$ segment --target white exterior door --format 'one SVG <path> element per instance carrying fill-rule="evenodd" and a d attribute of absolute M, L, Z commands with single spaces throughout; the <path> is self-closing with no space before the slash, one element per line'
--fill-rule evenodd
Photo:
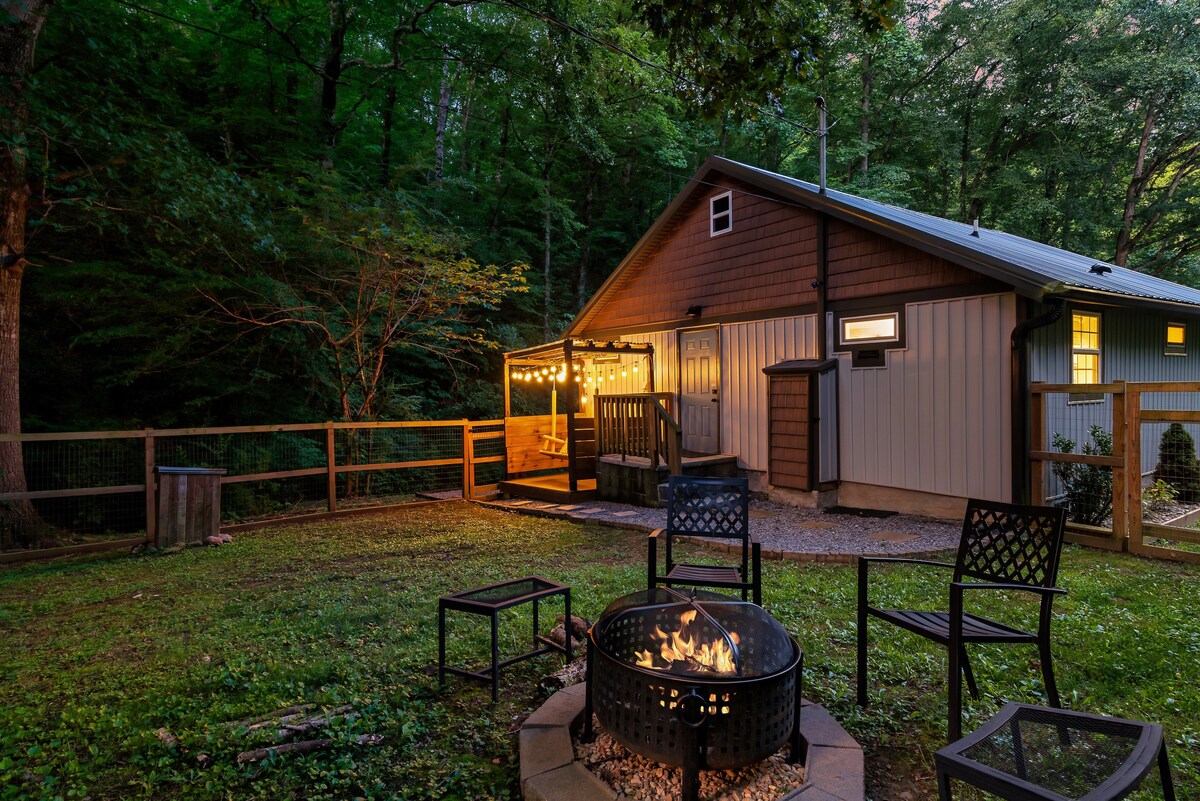
<path fill-rule="evenodd" d="M 720 453 L 720 389 L 719 328 L 680 332 L 681 375 L 680 416 L 685 451 L 704 454 Z"/>

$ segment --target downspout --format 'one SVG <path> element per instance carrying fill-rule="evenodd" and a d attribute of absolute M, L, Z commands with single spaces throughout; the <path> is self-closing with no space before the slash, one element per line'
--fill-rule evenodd
<path fill-rule="evenodd" d="M 1020 322 L 1014 328 L 1011 335 L 1011 358 L 1012 380 L 1011 412 L 1013 433 L 1012 438 L 1012 497 L 1014 503 L 1030 503 L 1029 487 L 1031 479 L 1030 458 L 1030 421 L 1032 413 L 1030 386 L 1030 335 L 1034 330 L 1051 325 L 1061 319 L 1065 302 L 1060 298 L 1050 298 L 1045 301 L 1050 308 L 1040 315 Z"/>

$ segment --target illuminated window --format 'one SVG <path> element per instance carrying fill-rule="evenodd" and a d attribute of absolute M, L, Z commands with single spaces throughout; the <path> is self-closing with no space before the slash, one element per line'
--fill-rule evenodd
<path fill-rule="evenodd" d="M 710 198 L 710 235 L 715 236 L 732 230 L 732 192 L 726 192 Z"/>
<path fill-rule="evenodd" d="M 894 342 L 899 340 L 898 326 L 900 321 L 898 313 L 854 317 L 845 317 L 841 319 L 840 334 L 840 342 L 844 345 L 863 343 Z"/>
<path fill-rule="evenodd" d="M 1186 324 L 1182 322 L 1167 322 L 1166 327 L 1165 350 L 1165 355 L 1186 355 Z"/>
<path fill-rule="evenodd" d="M 1100 321 L 1100 314 L 1075 311 L 1072 315 L 1072 384 L 1101 384 Z"/>

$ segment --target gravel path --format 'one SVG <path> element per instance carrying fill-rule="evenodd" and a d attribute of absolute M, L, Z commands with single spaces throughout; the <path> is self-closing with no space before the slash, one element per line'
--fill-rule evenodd
<path fill-rule="evenodd" d="M 804 508 L 753 499 L 750 506 L 751 529 L 761 544 L 764 557 L 793 559 L 799 561 L 851 561 L 859 555 L 927 555 L 957 548 L 962 524 L 915 516 L 897 514 L 879 517 Z M 648 531 L 665 525 L 667 511 L 602 501 L 573 504 L 554 504 L 523 499 L 491 501 L 492 506 L 516 512 L 583 521 L 597 522 Z"/>

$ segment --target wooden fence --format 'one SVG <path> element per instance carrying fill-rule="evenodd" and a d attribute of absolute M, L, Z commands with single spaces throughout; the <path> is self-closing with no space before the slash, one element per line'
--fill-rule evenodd
<path fill-rule="evenodd" d="M 1200 530 L 1190 528 L 1200 516 L 1198 511 L 1163 524 L 1145 520 L 1144 491 L 1150 482 L 1155 464 L 1146 464 L 1146 455 L 1155 443 L 1146 432 L 1174 423 L 1200 427 L 1200 382 L 1116 382 L 1094 385 L 1032 384 L 1031 475 L 1032 496 L 1036 499 L 1054 499 L 1063 489 L 1052 474 L 1054 465 L 1077 465 L 1111 472 L 1111 513 L 1109 525 L 1085 525 L 1073 520 L 1068 525 L 1068 539 L 1091 546 L 1200 564 Z M 1058 452 L 1049 446 L 1058 423 L 1069 417 L 1080 418 L 1089 412 L 1092 425 L 1101 425 L 1112 438 L 1112 455 Z M 1147 398 L 1167 394 L 1174 408 L 1150 408 Z"/>
<path fill-rule="evenodd" d="M 376 502 L 391 495 L 436 491 L 472 499 L 495 491 L 504 471 L 504 421 L 439 421 L 305 424 L 37 434 L 0 434 L 0 441 L 21 442 L 26 468 L 27 491 L 0 493 L 0 523 L 6 508 L 33 507 L 43 529 L 90 534 L 96 541 L 53 548 L 0 551 L 0 562 L 128 547 L 157 540 L 156 466 L 227 468 L 228 474 L 221 477 L 222 488 L 258 487 L 261 496 L 298 481 L 304 486 L 290 491 L 291 513 L 334 512 L 363 501 Z M 86 515 L 54 506 L 88 500 L 94 505 Z M 404 491 L 397 491 L 397 482 L 376 477 L 408 475 Z M 223 455 L 238 464 L 220 464 Z"/>

